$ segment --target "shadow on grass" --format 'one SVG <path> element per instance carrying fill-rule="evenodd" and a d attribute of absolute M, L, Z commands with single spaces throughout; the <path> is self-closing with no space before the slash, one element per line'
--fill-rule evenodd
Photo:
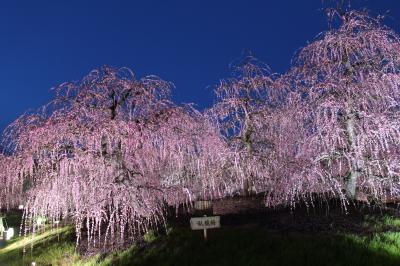
<path fill-rule="evenodd" d="M 153 243 L 151 247 L 139 251 L 131 250 L 120 254 L 111 265 L 183 265 L 187 266 L 208 265 L 228 266 L 237 265 L 255 266 L 262 265 L 337 265 L 400 265 L 400 233 L 387 233 L 362 237 L 351 235 L 304 235 L 300 234 L 272 235 L 262 230 L 257 230 L 253 228 L 245 229 L 221 229 L 210 232 L 209 242 L 205 243 L 202 238 L 202 232 L 195 232 L 184 229 L 172 232 L 168 237 L 164 236 Z"/>

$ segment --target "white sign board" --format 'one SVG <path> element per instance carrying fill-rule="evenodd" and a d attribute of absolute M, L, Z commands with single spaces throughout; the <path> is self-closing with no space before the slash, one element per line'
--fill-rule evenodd
<path fill-rule="evenodd" d="M 14 235 L 14 228 L 10 228 L 12 227 L 8 228 L 8 230 L 4 231 L 3 239 L 7 241 L 11 239 Z"/>
<path fill-rule="evenodd" d="M 193 230 L 201 230 L 208 229 L 219 228 L 221 227 L 220 222 L 220 216 L 212 216 L 208 217 L 195 217 L 190 219 L 190 223 L 192 231 Z"/>

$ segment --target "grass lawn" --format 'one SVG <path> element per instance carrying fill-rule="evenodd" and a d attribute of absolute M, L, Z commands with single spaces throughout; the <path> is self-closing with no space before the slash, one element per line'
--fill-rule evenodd
<path fill-rule="evenodd" d="M 33 238 L 15 238 L 6 247 L 0 248 L 0 265 L 30 265 L 33 260 L 38 265 L 149 265 L 230 265 L 364 265 L 400 265 L 400 219 L 387 216 L 378 217 L 365 215 L 363 219 L 362 226 L 366 228 L 366 233 L 351 233 L 287 232 L 272 232 L 263 226 L 231 226 L 209 231 L 209 239 L 206 243 L 202 237 L 202 231 L 192 231 L 187 228 L 177 228 L 169 230 L 167 234 L 156 237 L 147 237 L 147 244 L 139 248 L 133 247 L 127 250 L 101 257 L 83 258 L 74 251 L 75 244 L 72 227 L 65 227 L 58 230 L 48 231 Z M 26 253 L 21 252 L 26 246 Z"/>

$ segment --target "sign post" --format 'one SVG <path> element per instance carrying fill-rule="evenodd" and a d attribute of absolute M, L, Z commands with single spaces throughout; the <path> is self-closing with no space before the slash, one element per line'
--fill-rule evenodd
<path fill-rule="evenodd" d="M 0 215 L 0 237 L 2 238 L 5 231 L 4 220 L 3 222 L 4 218 L 4 217 Z"/>
<path fill-rule="evenodd" d="M 205 216 L 203 217 L 195 217 L 190 219 L 190 223 L 192 231 L 193 230 L 203 230 L 204 240 L 207 241 L 207 230 L 210 229 L 220 228 L 221 227 L 220 222 L 220 216 L 211 216 L 209 217 Z"/>

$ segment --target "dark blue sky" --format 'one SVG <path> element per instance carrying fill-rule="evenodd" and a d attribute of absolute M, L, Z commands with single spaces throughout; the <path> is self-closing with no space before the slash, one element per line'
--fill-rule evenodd
<path fill-rule="evenodd" d="M 193 102 L 199 104 L 200 108 L 210 106 L 213 101 L 213 89 L 220 79 L 230 75 L 229 64 L 240 56 L 245 51 L 251 51 L 257 57 L 268 64 L 274 72 L 282 72 L 287 69 L 294 52 L 309 41 L 317 34 L 326 28 L 327 22 L 321 9 L 323 5 L 321 0 L 239 1 L 228 0 L 176 1 L 120 1 L 116 0 L 102 1 L 71 0 L 61 1 L 4 0 L 0 2 L 0 100 L 0 131 L 9 123 L 27 110 L 35 109 L 48 101 L 52 96 L 50 88 L 64 81 L 78 80 L 92 69 L 104 65 L 119 67 L 126 66 L 132 68 L 138 76 L 153 74 L 175 83 L 174 98 L 177 102 Z M 398 32 L 400 28 L 400 0 L 359 0 L 356 5 L 366 7 L 374 14 L 385 13 L 388 9 L 391 17 L 385 21 Z"/>

